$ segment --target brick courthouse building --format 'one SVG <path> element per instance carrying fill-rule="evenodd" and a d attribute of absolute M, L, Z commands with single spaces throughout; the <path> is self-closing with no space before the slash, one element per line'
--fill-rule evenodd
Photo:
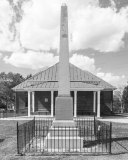
<path fill-rule="evenodd" d="M 115 87 L 87 71 L 82 70 L 72 64 L 69 65 L 70 77 L 70 91 L 72 98 L 73 96 L 73 113 L 74 117 L 88 115 L 95 115 L 98 117 L 103 116 L 101 115 L 111 114 L 113 109 L 113 91 Z M 19 113 L 27 112 L 28 117 L 32 116 L 30 115 L 34 115 L 49 116 L 54 117 L 55 113 L 55 98 L 57 97 L 58 93 L 58 75 L 59 63 L 58 63 L 53 66 L 36 74 L 30 78 L 21 83 L 12 89 L 16 92 L 16 112 Z"/>

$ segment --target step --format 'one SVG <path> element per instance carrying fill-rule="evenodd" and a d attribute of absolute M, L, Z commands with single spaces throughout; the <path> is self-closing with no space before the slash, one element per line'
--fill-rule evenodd
<path fill-rule="evenodd" d="M 61 137 L 72 136 L 75 137 L 73 136 L 78 136 L 79 134 L 79 129 L 75 127 L 64 127 L 66 128 L 62 127 L 53 127 L 51 128 L 50 128 L 49 132 L 51 137 L 57 137 L 55 136 L 59 137 L 60 136 Z"/>
<path fill-rule="evenodd" d="M 45 139 L 45 148 L 48 149 L 64 149 L 68 150 L 73 149 L 79 149 L 81 148 L 82 150 L 83 146 L 83 138 L 78 137 L 80 136 L 68 137 L 70 136 L 62 137 L 51 137 L 50 133 L 48 133 L 47 137 Z"/>

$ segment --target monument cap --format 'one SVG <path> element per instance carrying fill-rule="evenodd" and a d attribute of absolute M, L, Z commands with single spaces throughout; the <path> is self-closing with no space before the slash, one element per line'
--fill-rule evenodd
<path fill-rule="evenodd" d="M 62 5 L 63 6 L 67 6 L 64 2 Z"/>

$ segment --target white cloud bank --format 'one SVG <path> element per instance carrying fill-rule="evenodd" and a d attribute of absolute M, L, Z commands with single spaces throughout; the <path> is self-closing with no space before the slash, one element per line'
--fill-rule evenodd
<path fill-rule="evenodd" d="M 22 8 L 23 12 L 22 19 L 20 22 L 13 24 L 16 30 L 16 35 L 14 40 L 14 30 L 10 31 L 9 26 L 14 19 L 15 15 L 7 0 L 1 0 L 0 11 L 0 39 L 1 41 L 0 46 L 0 50 L 7 51 L 12 51 L 12 54 L 9 58 L 8 56 L 4 57 L 4 61 L 15 66 L 20 67 L 36 69 L 52 65 L 58 61 L 58 57 L 51 53 L 45 52 L 40 50 L 45 50 L 49 51 L 52 47 L 54 49 L 59 48 L 59 35 L 60 31 L 59 27 L 60 23 L 60 7 L 64 0 L 38 0 L 24 1 Z M 124 46 L 124 41 L 122 40 L 125 34 L 128 33 L 128 7 L 123 8 L 117 13 L 114 6 L 106 8 L 101 8 L 98 4 L 98 0 L 78 0 L 65 0 L 65 2 L 68 6 L 69 20 L 69 35 L 72 34 L 72 40 L 69 45 L 70 50 L 74 50 L 92 48 L 97 50 L 106 52 L 113 51 L 117 51 Z M 109 82 L 113 80 L 118 81 L 121 77 L 115 75 L 111 73 L 103 73 L 98 71 L 100 70 L 95 68 L 94 59 L 85 56 L 74 54 L 70 59 L 71 62 L 81 68 L 87 70 L 96 74 L 100 77 Z M 21 51 L 20 42 L 22 47 L 24 47 L 29 50 L 25 53 Z M 90 2 L 97 2 L 97 5 L 91 5 Z M 14 0 L 16 6 L 18 1 L 19 0 Z"/>
<path fill-rule="evenodd" d="M 92 5 L 89 3 L 85 3 L 81 0 L 78 6 L 76 7 L 77 2 L 75 1 L 67 2 L 69 14 L 69 33 L 72 34 L 73 39 L 70 45 L 70 49 L 73 50 L 92 48 L 97 50 L 106 52 L 118 50 L 125 45 L 122 39 L 128 31 L 128 17 L 127 19 L 128 12 L 128 8 L 123 8 L 118 12 L 112 7 L 105 8 L 101 8 L 97 5 Z M 48 50 L 51 48 L 59 48 L 59 41 L 60 7 L 63 1 L 54 0 L 56 1 L 38 0 L 32 0 L 32 4 L 29 2 L 24 4 L 23 8 L 24 12 L 23 18 L 19 26 L 20 30 L 19 31 L 21 38 L 21 42 L 24 47 L 31 49 L 38 50 L 42 49 L 43 50 Z"/>
<path fill-rule="evenodd" d="M 18 52 L 12 54 L 11 57 L 6 56 L 4 59 L 5 63 L 13 65 L 17 67 L 28 68 L 35 69 L 39 69 L 47 66 L 48 67 L 52 66 L 53 65 L 59 61 L 59 56 L 54 56 L 54 54 L 52 53 L 44 52 L 40 52 L 28 51 L 25 53 L 21 51 L 21 52 L 16 53 Z M 121 77 L 113 74 L 109 72 L 107 73 L 100 72 L 100 68 L 96 69 L 95 65 L 95 61 L 94 58 L 90 58 L 87 56 L 80 55 L 76 54 L 75 54 L 69 59 L 70 63 L 71 63 L 75 65 L 83 70 L 86 70 L 94 74 L 104 80 L 114 85 L 118 85 L 118 83 L 120 80 L 125 78 L 125 76 L 123 74 Z"/>
<path fill-rule="evenodd" d="M 86 56 L 74 54 L 70 59 L 70 63 L 71 63 L 75 65 L 84 70 L 87 70 L 93 73 L 94 73 L 96 69 L 95 68 L 94 62 L 95 62 L 94 58 L 90 58 Z"/>
<path fill-rule="evenodd" d="M 24 12 L 24 14 L 20 23 L 18 27 L 19 27 L 19 31 L 21 43 L 24 47 L 38 51 L 39 50 L 50 50 L 50 48 L 57 49 L 59 48 L 59 44 L 60 24 L 60 8 L 63 2 L 63 0 L 56 0 L 52 1 L 48 0 L 31 0 L 31 2 L 25 3 L 24 4 L 22 8 Z M 85 6 L 89 5 L 90 2 L 94 2 L 94 0 L 86 0 L 88 1 L 80 0 L 81 1 L 75 0 L 65 0 L 65 3 L 68 5 L 69 21 L 74 21 L 73 16 L 72 16 L 76 11 L 77 10 L 81 10 L 81 6 L 83 5 Z M 69 25 L 69 28 L 73 26 Z M 74 20 L 76 21 L 78 20 L 76 19 Z"/>
<path fill-rule="evenodd" d="M 84 70 L 86 70 L 94 74 L 100 78 L 115 86 L 117 86 L 120 81 L 126 77 L 123 74 L 121 77 L 113 74 L 109 72 L 107 73 L 100 72 L 100 68 L 96 69 L 95 65 L 95 61 L 94 58 L 90 58 L 86 56 L 74 54 L 70 59 L 70 62 L 80 68 Z"/>
<path fill-rule="evenodd" d="M 121 39 L 124 37 L 125 33 L 128 33 L 128 7 L 122 9 L 118 12 L 116 12 L 116 9 L 110 8 L 101 8 L 98 6 L 92 6 L 90 5 L 86 7 L 81 7 L 81 10 L 79 10 L 74 14 L 74 18 L 75 18 L 75 16 L 77 21 L 74 21 L 74 27 L 72 27 L 73 31 L 73 38 L 72 49 L 82 49 L 89 48 L 89 47 L 97 50 L 106 52 L 113 51 L 117 51 L 122 47 L 124 46 L 124 41 Z"/>
<path fill-rule="evenodd" d="M 111 73 L 106 73 L 100 72 L 96 74 L 97 76 L 104 80 L 108 82 L 112 82 L 111 83 L 113 82 L 114 83 L 120 80 L 122 77 L 116 76 L 115 75 Z"/>
<path fill-rule="evenodd" d="M 64 0 L 54 0 L 55 1 L 47 0 L 36 0 L 24 1 L 22 8 L 23 12 L 22 16 L 22 20 L 19 22 L 14 22 L 14 26 L 16 30 L 16 38 L 12 41 L 14 34 L 14 30 L 11 31 L 8 29 L 10 24 L 16 17 L 15 11 L 12 8 L 7 0 L 1 0 L 0 11 L 0 37 L 1 41 L 0 46 L 0 50 L 3 50 L 17 52 L 20 50 L 20 42 L 23 47 L 37 51 L 44 50 L 50 50 L 50 48 L 59 48 L 59 35 L 60 13 L 60 7 Z M 127 32 L 128 34 L 128 7 L 123 8 L 118 12 L 116 12 L 116 8 L 113 6 L 106 8 L 101 8 L 98 4 L 98 0 L 86 0 L 88 1 L 82 0 L 65 0 L 68 7 L 69 19 L 69 34 L 72 34 L 72 41 L 70 44 L 70 49 L 73 50 L 91 48 L 101 51 L 107 52 L 112 51 L 116 51 L 120 49 L 120 48 L 124 46 L 124 42 L 122 39 Z M 18 0 L 14 0 L 14 5 L 17 5 Z M 89 3 L 96 3 L 96 5 L 92 5 Z"/>
<path fill-rule="evenodd" d="M 17 54 L 17 52 L 12 54 L 10 58 L 7 57 L 9 56 L 5 56 L 4 59 L 5 63 L 7 63 L 13 65 L 17 67 L 29 68 L 34 69 L 39 69 L 47 66 L 51 66 L 58 62 L 58 56 L 54 56 L 52 53 L 42 52 L 44 53 L 40 52 L 29 51 L 26 53 L 22 52 L 18 52 Z"/>
<path fill-rule="evenodd" d="M 0 59 L 2 57 L 2 53 L 0 53 Z"/>
<path fill-rule="evenodd" d="M 5 51 L 13 51 L 11 52 L 19 50 L 20 48 L 19 40 L 17 39 L 17 35 L 15 40 L 13 39 L 14 37 L 14 29 L 13 27 L 11 31 L 10 27 L 11 29 L 11 24 L 13 20 L 13 16 L 14 14 L 13 10 L 12 10 L 10 5 L 8 1 L 6 0 L 0 0 L 0 50 Z"/>

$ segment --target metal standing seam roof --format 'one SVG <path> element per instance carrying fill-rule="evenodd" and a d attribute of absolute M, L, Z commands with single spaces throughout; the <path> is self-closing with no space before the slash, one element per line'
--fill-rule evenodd
<path fill-rule="evenodd" d="M 27 89 L 28 88 L 35 88 L 39 89 L 40 88 L 44 89 L 53 88 L 57 89 L 59 87 L 58 80 L 58 76 L 59 62 L 51 67 L 45 70 L 41 71 L 34 75 L 30 78 L 21 83 L 13 88 L 12 89 L 16 91 L 23 91 Z M 69 67 L 70 73 L 70 88 L 90 88 L 104 88 L 104 90 L 114 90 L 115 88 L 115 87 L 103 80 L 98 77 L 87 71 L 85 71 L 81 69 L 70 63 Z"/>

